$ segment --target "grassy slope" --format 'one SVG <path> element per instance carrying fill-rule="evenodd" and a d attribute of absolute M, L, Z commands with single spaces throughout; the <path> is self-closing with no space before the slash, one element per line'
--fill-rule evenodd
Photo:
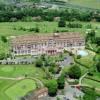
<path fill-rule="evenodd" d="M 23 80 L 19 82 L 18 82 L 11 87 L 8 88 L 5 92 L 11 99 L 12 100 L 18 99 L 19 98 L 23 96 L 28 92 L 32 90 L 36 89 L 36 85 L 34 81 L 29 79 L 24 79 L 26 80 Z M 13 92 L 12 93 L 12 91 L 13 91 Z"/>
<path fill-rule="evenodd" d="M 46 75 L 45 74 L 42 69 L 34 67 L 34 65 L 0 65 L 0 76 L 9 77 L 17 77 L 24 76 L 26 74 L 29 76 L 38 77 L 36 78 L 42 79 L 44 79 L 42 78 Z M 16 95 L 11 93 L 11 94 L 8 93 L 8 89 L 10 92 L 9 88 L 13 86 L 15 84 L 17 83 L 15 82 L 19 83 L 17 81 L 7 80 L 0 80 L 0 100 L 11 100 L 9 97 L 9 94 L 12 98 L 13 97 L 13 95 Z M 17 87 L 15 90 L 16 92 Z M 5 92 L 6 90 L 6 94 Z M 11 99 L 13 100 L 15 99 Z"/>
<path fill-rule="evenodd" d="M 74 5 L 79 5 L 80 6 L 87 7 L 91 8 L 100 9 L 100 0 L 64 0 L 62 1 L 67 1 L 65 2 L 70 1 L 67 3 L 70 3 Z"/>

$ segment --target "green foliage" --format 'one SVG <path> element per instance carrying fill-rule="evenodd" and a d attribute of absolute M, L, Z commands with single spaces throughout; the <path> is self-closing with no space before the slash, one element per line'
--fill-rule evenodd
<path fill-rule="evenodd" d="M 1 36 L 1 38 L 2 42 L 6 43 L 7 42 L 7 38 L 5 36 Z"/>
<path fill-rule="evenodd" d="M 37 59 L 35 63 L 36 67 L 42 67 L 43 65 L 43 63 L 41 59 Z"/>
<path fill-rule="evenodd" d="M 80 59 L 81 57 L 81 55 L 77 55 L 77 59 Z"/>
<path fill-rule="evenodd" d="M 90 89 L 91 88 L 85 88 L 87 89 L 83 90 L 85 93 L 84 97 L 83 95 L 83 100 L 96 100 L 96 93 L 94 88 Z"/>
<path fill-rule="evenodd" d="M 0 52 L 0 60 L 2 60 L 6 58 L 6 54 L 2 52 L 1 54 Z"/>
<path fill-rule="evenodd" d="M 55 96 L 57 92 L 57 86 L 58 88 L 57 81 L 55 80 L 49 80 L 47 84 L 48 90 L 48 92 L 50 96 Z"/>
<path fill-rule="evenodd" d="M 97 61 L 96 67 L 99 73 L 100 71 L 100 60 L 98 63 Z"/>
<path fill-rule="evenodd" d="M 77 65 L 73 65 L 69 70 L 68 74 L 70 78 L 79 79 L 81 75 L 81 70 L 79 66 Z"/>
<path fill-rule="evenodd" d="M 100 37 L 96 37 L 95 41 L 98 47 L 99 45 L 100 47 Z"/>
<path fill-rule="evenodd" d="M 64 20 L 60 20 L 58 23 L 58 27 L 65 27 L 66 25 L 66 21 Z"/>
<path fill-rule="evenodd" d="M 49 68 L 49 72 L 53 73 L 54 75 L 55 73 L 55 68 L 51 66 Z"/>
<path fill-rule="evenodd" d="M 68 22 L 67 27 L 72 28 L 82 28 L 82 24 L 76 23 L 69 23 Z"/>
<path fill-rule="evenodd" d="M 95 30 L 90 30 L 92 31 L 89 31 L 86 37 L 86 42 L 88 42 L 88 41 L 92 43 L 95 43 L 96 38 L 96 34 Z"/>
<path fill-rule="evenodd" d="M 65 79 L 64 75 L 61 75 L 58 79 L 57 81 L 58 85 L 59 90 L 60 89 L 64 89 L 65 83 Z"/>

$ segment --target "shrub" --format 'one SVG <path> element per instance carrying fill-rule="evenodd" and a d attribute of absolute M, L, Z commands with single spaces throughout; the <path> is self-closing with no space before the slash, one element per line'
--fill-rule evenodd
<path fill-rule="evenodd" d="M 69 69 L 68 73 L 69 77 L 75 79 L 79 79 L 81 75 L 81 70 L 79 66 L 78 65 L 74 65 Z"/>

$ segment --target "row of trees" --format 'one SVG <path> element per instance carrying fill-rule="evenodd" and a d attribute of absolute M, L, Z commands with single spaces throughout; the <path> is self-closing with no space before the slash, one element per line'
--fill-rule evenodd
<path fill-rule="evenodd" d="M 86 42 L 95 43 L 98 45 L 96 46 L 100 46 L 100 37 L 96 37 L 96 31 L 94 30 L 89 30 L 91 31 L 87 32 L 86 38 Z"/>
<path fill-rule="evenodd" d="M 65 83 L 65 78 L 63 74 L 56 80 L 54 79 L 48 81 L 47 85 L 48 89 L 48 92 L 50 96 L 55 96 L 57 94 L 57 90 L 60 89 L 64 89 Z"/>
<path fill-rule="evenodd" d="M 47 84 L 48 89 L 50 97 L 51 96 L 57 95 L 56 94 L 58 89 L 64 89 L 65 83 L 65 74 L 61 74 L 60 78 L 59 76 L 57 80 L 50 80 Z M 70 78 L 75 79 L 79 79 L 81 75 L 81 70 L 79 66 L 77 65 L 73 65 L 69 70 L 69 72 L 67 74 Z"/>
<path fill-rule="evenodd" d="M 67 26 L 69 28 L 82 28 L 82 24 L 78 23 L 74 23 L 68 22 L 70 23 L 66 24 L 66 21 L 62 19 L 58 22 L 58 27 L 66 27 Z"/>
<path fill-rule="evenodd" d="M 3 5 L 0 5 L 0 20 L 1 22 L 6 21 L 14 21 L 21 20 L 25 19 L 25 18 L 30 16 L 31 17 L 35 17 L 40 16 L 41 18 L 41 20 L 52 21 L 53 21 L 55 17 L 62 17 L 65 19 L 63 20 L 72 21 L 76 20 L 85 21 L 89 21 L 93 20 L 100 21 L 100 12 L 98 11 L 85 11 L 74 9 L 68 8 L 70 9 L 60 10 L 51 10 L 40 8 L 30 8 L 26 6 L 25 8 L 22 8 L 11 5 L 12 6 L 8 5 L 10 6 L 5 5 L 1 6 Z"/>

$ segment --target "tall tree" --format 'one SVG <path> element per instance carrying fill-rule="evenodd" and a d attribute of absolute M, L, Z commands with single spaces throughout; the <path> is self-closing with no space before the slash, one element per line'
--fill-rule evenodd
<path fill-rule="evenodd" d="M 58 78 L 57 83 L 58 83 L 58 87 L 59 89 L 63 89 L 65 85 L 65 78 L 63 74 Z"/>
<path fill-rule="evenodd" d="M 79 66 L 77 65 L 73 65 L 69 70 L 68 74 L 70 78 L 79 79 L 81 75 L 81 70 Z"/>
<path fill-rule="evenodd" d="M 53 79 L 51 80 L 49 80 L 47 84 L 48 90 L 48 94 L 51 96 L 55 96 L 57 92 L 57 86 L 58 88 L 57 81 Z"/>

